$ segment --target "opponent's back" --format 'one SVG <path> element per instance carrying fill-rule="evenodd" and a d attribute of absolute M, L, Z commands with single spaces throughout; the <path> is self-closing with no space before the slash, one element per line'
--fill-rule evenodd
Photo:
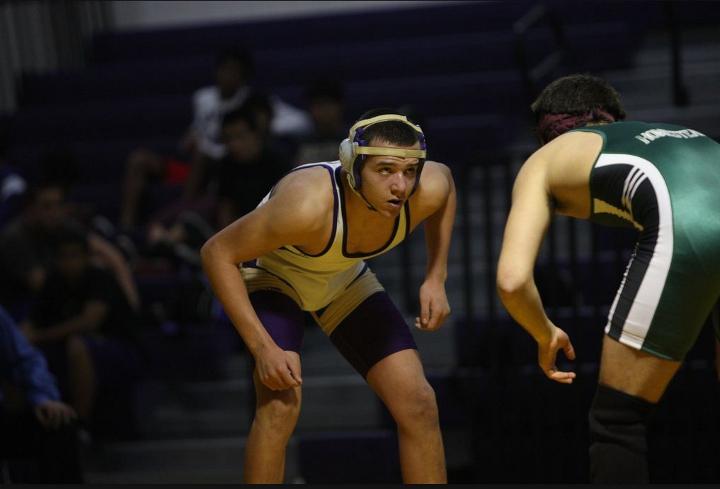
<path fill-rule="evenodd" d="M 610 124 L 580 128 L 575 130 L 598 133 L 603 137 L 603 146 L 590 175 L 590 190 L 592 202 L 591 220 L 604 224 L 615 225 L 631 225 L 641 230 L 656 220 L 658 209 L 666 205 L 671 207 L 675 227 L 698 220 L 712 220 L 716 227 L 720 227 L 720 144 L 695 130 L 671 124 L 632 122 L 618 122 Z M 667 188 L 668 202 L 662 200 L 663 188 Z"/>

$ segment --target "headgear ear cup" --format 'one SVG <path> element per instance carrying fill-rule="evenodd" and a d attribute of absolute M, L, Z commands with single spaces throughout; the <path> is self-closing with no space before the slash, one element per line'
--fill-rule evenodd
<path fill-rule="evenodd" d="M 343 168 L 348 176 L 349 182 L 354 189 L 356 187 L 353 169 L 355 157 L 353 149 L 353 144 L 348 137 L 341 142 L 339 149 L 339 159 Z"/>

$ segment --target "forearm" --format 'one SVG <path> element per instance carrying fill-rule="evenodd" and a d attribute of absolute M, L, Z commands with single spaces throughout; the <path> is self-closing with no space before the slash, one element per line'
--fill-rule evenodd
<path fill-rule="evenodd" d="M 64 321 L 53 325 L 43 330 L 39 337 L 40 341 L 52 341 L 65 338 L 72 335 L 92 331 L 99 327 L 100 319 L 91 314 L 83 313 Z"/>
<path fill-rule="evenodd" d="M 133 277 L 127 262 L 121 253 L 109 242 L 92 232 L 88 238 L 91 249 L 97 256 L 104 266 L 110 269 L 124 293 L 130 305 L 134 310 L 138 310 L 140 306 L 140 297 Z"/>
<path fill-rule="evenodd" d="M 426 220 L 425 229 L 427 255 L 426 280 L 436 280 L 444 283 L 447 277 L 447 261 L 449 253 L 456 209 L 456 194 L 454 184 L 450 178 L 450 190 L 445 204 Z"/>
<path fill-rule="evenodd" d="M 552 332 L 552 325 L 546 314 L 538 291 L 534 280 L 531 279 L 518 286 L 508 289 L 498 286 L 498 293 L 505 307 L 510 314 L 536 341 L 540 342 L 549 338 Z"/>
<path fill-rule="evenodd" d="M 209 280 L 215 294 L 253 357 L 267 345 L 274 344 L 272 339 L 257 316 L 250 301 L 247 289 L 237 264 L 222 258 L 221 254 L 212 248 L 212 244 L 208 243 L 202 248 L 201 252 L 203 269 Z"/>

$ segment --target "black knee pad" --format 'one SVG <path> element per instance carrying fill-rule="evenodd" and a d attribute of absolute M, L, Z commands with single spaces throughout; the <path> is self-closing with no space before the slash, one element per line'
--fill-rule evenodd
<path fill-rule="evenodd" d="M 622 392 L 604 385 L 600 384 L 597 389 L 589 414 L 589 425 L 591 442 L 607 442 L 619 444 L 630 450 L 642 453 L 646 452 L 645 443 L 646 428 L 656 405 L 638 397 Z"/>
<path fill-rule="evenodd" d="M 603 385 L 599 385 L 589 413 L 591 479 L 595 482 L 647 482 L 646 437 L 647 426 L 656 404 Z"/>

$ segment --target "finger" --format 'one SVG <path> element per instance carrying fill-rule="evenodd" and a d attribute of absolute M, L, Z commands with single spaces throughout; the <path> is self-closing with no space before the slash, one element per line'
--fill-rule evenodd
<path fill-rule="evenodd" d="M 438 315 L 438 317 L 436 321 L 436 328 L 438 328 L 444 324 L 446 320 L 449 315 L 449 309 L 445 308 L 443 308 L 441 312 Z"/>
<path fill-rule="evenodd" d="M 577 375 L 573 372 L 566 372 L 554 370 L 549 372 L 548 373 L 548 377 L 560 383 L 571 384 Z"/>
<path fill-rule="evenodd" d="M 426 327 L 431 317 L 430 300 L 421 298 L 420 303 L 421 308 L 420 321 L 422 327 Z"/>
<path fill-rule="evenodd" d="M 575 360 L 575 351 L 573 346 L 569 339 L 568 338 L 568 342 L 563 348 L 564 353 L 566 357 L 570 360 Z"/>
<path fill-rule="evenodd" d="M 292 358 L 289 358 L 288 365 L 290 375 L 297 385 L 302 385 L 301 370 L 300 365 L 293 361 Z"/>

